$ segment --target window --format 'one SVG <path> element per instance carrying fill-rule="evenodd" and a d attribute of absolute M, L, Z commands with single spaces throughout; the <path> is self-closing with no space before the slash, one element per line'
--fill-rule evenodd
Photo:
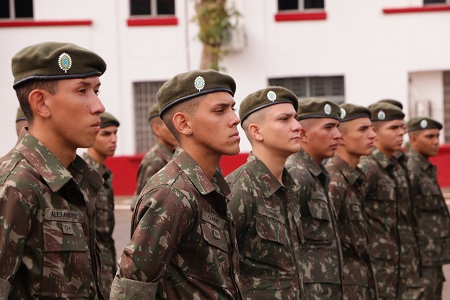
<path fill-rule="evenodd" d="M 301 10 L 318 9 L 324 9 L 324 1 L 326 0 L 278 0 L 278 10 L 280 11 L 293 10 L 298 10 L 303 11 Z"/>
<path fill-rule="evenodd" d="M 303 77 L 279 78 L 269 79 L 269 85 L 273 85 L 282 86 L 289 89 L 296 94 L 298 98 L 313 97 L 324 98 L 328 100 L 331 100 L 337 103 L 343 103 L 345 98 L 344 83 L 344 76 L 331 76 L 329 77 Z"/>
<path fill-rule="evenodd" d="M 450 4 L 450 0 L 424 0 L 424 5 L 433 4 Z"/>
<path fill-rule="evenodd" d="M 175 0 L 130 0 L 130 12 L 131 16 L 148 16 L 169 15 L 175 15 Z"/>
<path fill-rule="evenodd" d="M 158 81 L 156 82 L 137 82 L 133 83 L 134 100 L 135 122 L 135 132 L 136 146 L 135 153 L 146 153 L 154 144 L 156 140 L 149 126 L 147 116 L 148 109 L 152 104 L 157 103 L 156 94 L 160 87 L 163 85 L 164 81 L 160 82 Z"/>
<path fill-rule="evenodd" d="M 33 0 L 0 0 L 0 19 L 12 19 L 29 18 L 33 18 Z"/>
<path fill-rule="evenodd" d="M 450 92 L 450 71 L 444 71 L 443 74 L 444 96 L 444 113 L 443 111 L 444 119 L 444 133 L 445 141 L 446 143 L 450 143 Z"/>

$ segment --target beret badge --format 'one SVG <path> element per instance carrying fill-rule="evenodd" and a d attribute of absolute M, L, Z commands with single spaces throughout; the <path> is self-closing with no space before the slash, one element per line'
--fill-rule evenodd
<path fill-rule="evenodd" d="M 340 108 L 341 112 L 340 117 L 342 119 L 344 119 L 346 115 L 346 110 L 344 108 Z"/>
<path fill-rule="evenodd" d="M 277 97 L 275 92 L 273 91 L 269 91 L 267 94 L 267 96 L 268 100 L 269 100 L 273 102 L 275 101 Z"/>
<path fill-rule="evenodd" d="M 423 119 L 420 123 L 420 127 L 423 129 L 425 129 L 428 125 L 428 124 L 427 120 Z"/>
<path fill-rule="evenodd" d="M 195 79 L 194 84 L 195 88 L 200 92 L 205 86 L 205 81 L 203 77 L 199 76 Z"/>
<path fill-rule="evenodd" d="M 330 105 L 328 104 L 327 103 L 324 107 L 324 110 L 325 114 L 329 115 L 332 111 L 332 109 Z"/>
<path fill-rule="evenodd" d="M 377 113 L 379 114 L 377 115 L 379 120 L 384 120 L 386 117 L 385 113 L 383 113 L 385 112 L 381 110 Z"/>
<path fill-rule="evenodd" d="M 70 55 L 65 52 L 64 52 L 59 56 L 58 60 L 58 64 L 60 69 L 67 73 L 67 71 L 71 68 L 72 64 L 72 60 L 70 56 Z"/>

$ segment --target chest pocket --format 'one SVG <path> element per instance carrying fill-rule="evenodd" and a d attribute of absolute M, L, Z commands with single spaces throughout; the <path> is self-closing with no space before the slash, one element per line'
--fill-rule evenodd
<path fill-rule="evenodd" d="M 52 221 L 44 222 L 44 252 L 55 252 L 88 251 L 87 241 L 83 231 L 81 223 L 61 222 Z"/>
<path fill-rule="evenodd" d="M 396 199 L 396 193 L 395 184 L 391 182 L 384 180 L 380 180 L 377 185 L 377 189 L 375 192 L 376 195 L 374 200 L 387 201 L 395 201 Z"/>
<path fill-rule="evenodd" d="M 422 211 L 433 211 L 440 210 L 445 206 L 441 204 L 442 199 L 441 198 L 441 194 L 439 188 L 434 184 L 426 184 L 426 183 L 421 185 L 420 189 L 421 197 L 415 197 L 415 204 L 418 209 Z"/>
<path fill-rule="evenodd" d="M 325 199 L 319 198 L 312 198 L 307 201 L 310 217 L 304 217 L 302 220 L 305 239 L 312 242 L 329 243 L 333 240 L 333 229 L 331 219 L 331 212 Z"/>
<path fill-rule="evenodd" d="M 290 272 L 294 266 L 292 258 L 290 242 L 288 236 L 288 226 L 280 210 L 264 206 L 258 206 L 255 221 L 256 236 L 245 243 L 248 244 L 243 251 L 242 255 L 250 259 L 252 263 L 257 261 L 259 265 L 263 264 L 279 270 L 285 270 L 286 272 Z"/>
<path fill-rule="evenodd" d="M 359 204 L 349 203 L 347 206 L 347 212 L 348 216 L 351 221 L 364 221 L 362 208 Z"/>
<path fill-rule="evenodd" d="M 207 212 L 202 212 L 202 220 L 201 227 L 203 238 L 206 242 L 206 243 L 227 253 L 229 252 L 229 248 L 230 240 L 228 233 L 225 229 L 226 228 L 226 222 L 223 220 Z"/>
<path fill-rule="evenodd" d="M 256 230 L 258 235 L 261 239 L 279 243 L 282 244 L 286 244 L 287 242 L 285 221 L 280 214 L 280 212 L 269 209 L 265 207 L 258 207 L 257 211 L 256 220 Z"/>
<path fill-rule="evenodd" d="M 43 296 L 49 296 L 61 298 L 74 297 L 87 297 L 89 292 L 90 287 L 94 281 L 91 270 L 91 262 L 89 256 L 88 242 L 83 230 L 82 223 L 77 222 L 46 220 L 43 223 L 43 238 L 44 242 L 43 265 L 42 288 L 44 292 L 40 294 Z"/>

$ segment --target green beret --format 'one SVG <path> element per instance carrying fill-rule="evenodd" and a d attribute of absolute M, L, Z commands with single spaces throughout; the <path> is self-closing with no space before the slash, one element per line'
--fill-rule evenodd
<path fill-rule="evenodd" d="M 159 107 L 158 103 L 154 103 L 156 104 L 151 105 L 149 109 L 148 110 L 147 117 L 148 115 L 148 121 L 149 121 L 154 118 L 160 116 L 159 111 Z"/>
<path fill-rule="evenodd" d="M 176 76 L 164 83 L 157 93 L 157 98 L 160 110 L 160 117 L 171 107 L 184 101 L 200 96 L 216 92 L 227 92 L 233 96 L 236 89 L 236 84 L 234 80 L 231 76 L 223 74 L 213 70 L 196 70 L 194 71 L 188 72 L 176 75 Z"/>
<path fill-rule="evenodd" d="M 416 116 L 418 117 L 411 118 L 407 123 L 408 130 L 409 132 L 422 130 L 431 129 L 436 129 L 440 130 L 443 128 L 442 124 L 435 120 L 427 117 Z"/>
<path fill-rule="evenodd" d="M 14 78 L 14 90 L 20 84 L 29 80 L 52 80 L 93 77 L 102 75 L 106 69 L 106 64 L 100 56 L 91 51 L 70 43 L 46 42 L 32 45 L 21 50 L 12 58 L 12 71 Z"/>
<path fill-rule="evenodd" d="M 18 107 L 16 115 L 16 118 L 15 122 L 22 121 L 22 120 L 26 120 L 26 118 L 22 109 L 20 108 L 22 107 Z"/>
<path fill-rule="evenodd" d="M 296 95 L 291 91 L 283 87 L 277 86 L 269 86 L 268 88 L 262 89 L 250 94 L 241 102 L 239 112 L 239 116 L 242 124 L 247 117 L 253 113 L 259 110 L 272 105 L 282 103 L 291 103 L 297 112 L 298 106 L 298 101 Z"/>
<path fill-rule="evenodd" d="M 352 120 L 360 118 L 369 118 L 370 120 L 371 114 L 371 113 L 369 109 L 365 107 L 352 104 L 348 103 L 344 103 L 344 104 L 339 105 L 341 112 L 340 119 L 341 117 L 341 122 L 351 121 Z"/>
<path fill-rule="evenodd" d="M 378 103 L 389 103 L 396 106 L 402 110 L 403 108 L 403 106 L 401 102 L 393 99 L 381 99 L 383 100 L 379 100 Z"/>
<path fill-rule="evenodd" d="M 330 118 L 340 120 L 340 116 L 341 112 L 339 106 L 335 103 L 331 101 L 325 99 L 315 98 L 305 98 L 298 101 L 297 119 L 300 120 L 314 118 Z"/>
<path fill-rule="evenodd" d="M 100 115 L 101 120 L 101 124 L 100 127 L 103 128 L 110 126 L 115 126 L 119 127 L 120 125 L 119 121 L 111 114 L 107 112 L 105 112 Z"/>
<path fill-rule="evenodd" d="M 370 110 L 372 115 L 371 118 L 372 121 L 381 121 L 400 120 L 404 118 L 405 116 L 401 109 L 398 107 L 392 104 L 385 102 L 378 102 L 368 106 L 369 110 Z"/>

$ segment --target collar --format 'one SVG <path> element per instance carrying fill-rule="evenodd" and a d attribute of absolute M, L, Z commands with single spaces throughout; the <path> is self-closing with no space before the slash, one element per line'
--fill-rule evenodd
<path fill-rule="evenodd" d="M 255 178 L 255 184 L 259 186 L 260 190 L 263 192 L 265 197 L 268 198 L 274 194 L 280 189 L 285 190 L 291 186 L 293 181 L 291 177 L 285 168 L 283 169 L 282 179 L 284 186 L 276 179 L 264 163 L 256 156 L 251 152 L 250 153 L 247 160 L 247 164 L 249 164 L 249 172 L 253 174 Z"/>
<path fill-rule="evenodd" d="M 335 155 L 334 157 L 330 159 L 330 163 L 335 165 L 341 172 L 347 181 L 352 185 L 353 185 L 360 182 L 364 180 L 365 176 L 359 167 L 354 168 L 349 165 L 346 161 L 339 156 Z"/>
<path fill-rule="evenodd" d="M 173 156 L 173 162 L 184 172 L 191 182 L 199 192 L 203 195 L 216 191 L 226 196 L 231 193 L 230 189 L 222 174 L 217 170 L 210 181 L 208 178 L 200 167 L 190 155 L 178 146 Z"/>
<path fill-rule="evenodd" d="M 385 169 L 386 169 L 393 164 L 391 160 L 392 159 L 388 159 L 385 154 L 381 152 L 378 148 L 374 147 L 372 154 L 372 157 Z"/>
<path fill-rule="evenodd" d="M 57 192 L 72 179 L 79 184 L 80 180 L 76 180 L 71 174 L 84 174 L 87 180 L 96 187 L 100 188 L 103 184 L 103 180 L 99 174 L 80 157 L 77 155 L 74 161 L 66 168 L 53 153 L 49 150 L 39 141 L 27 131 L 23 130 L 20 134 L 16 149 L 40 175 L 53 192 Z"/>

